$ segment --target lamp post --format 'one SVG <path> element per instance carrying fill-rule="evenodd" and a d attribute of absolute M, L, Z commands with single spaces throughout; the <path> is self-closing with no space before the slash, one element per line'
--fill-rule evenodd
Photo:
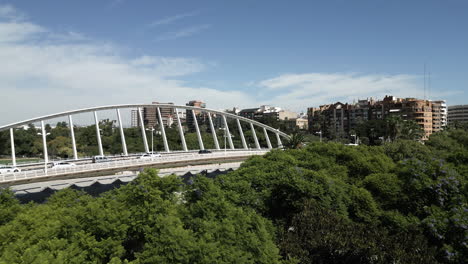
<path fill-rule="evenodd" d="M 148 131 L 151 131 L 151 159 L 153 159 L 154 147 L 154 137 L 153 139 L 154 131 L 155 131 L 154 127 L 149 128 L 145 129 Z"/>
<path fill-rule="evenodd" d="M 221 128 L 219 129 L 224 131 L 224 150 L 226 156 L 227 148 L 227 140 L 228 136 L 227 134 L 227 130 L 224 126 L 224 128 Z M 230 135 L 231 138 L 234 138 L 234 135 Z"/>
<path fill-rule="evenodd" d="M 224 131 L 224 137 L 223 135 L 224 139 L 224 149 L 225 151 L 224 151 L 226 155 L 226 150 L 227 143 L 226 141 L 227 137 L 226 133 L 226 129 L 224 126 L 223 128 L 219 128 L 219 129 Z"/>
<path fill-rule="evenodd" d="M 320 142 L 322 142 L 322 132 L 321 129 L 318 133 L 317 131 L 316 134 L 319 134 L 320 138 Z"/>
<path fill-rule="evenodd" d="M 382 146 L 385 142 L 385 139 L 382 135 L 381 137 L 378 138 L 381 140 L 381 144 Z"/>
<path fill-rule="evenodd" d="M 42 123 L 42 132 L 37 133 L 37 134 L 42 136 L 43 140 L 43 146 L 44 164 L 44 171 L 46 175 L 47 173 L 48 155 L 47 148 L 46 136 L 51 134 L 48 131 L 46 134 L 44 126 Z"/>

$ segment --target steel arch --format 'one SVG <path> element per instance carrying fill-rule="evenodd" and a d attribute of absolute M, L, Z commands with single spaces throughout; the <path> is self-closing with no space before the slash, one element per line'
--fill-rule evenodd
<path fill-rule="evenodd" d="M 132 108 L 154 107 L 158 107 L 179 109 L 194 110 L 211 113 L 217 114 L 234 119 L 237 119 L 257 126 L 279 135 L 289 140 L 290 136 L 283 132 L 254 120 L 243 117 L 229 113 L 224 112 L 212 109 L 195 107 L 191 106 L 178 105 L 166 104 L 119 104 L 117 105 L 111 105 L 94 107 L 68 111 L 53 114 L 34 118 L 13 123 L 2 126 L 0 126 L 0 131 L 8 130 L 8 129 L 39 122 L 46 120 L 62 117 L 66 117 L 72 115 L 85 113 L 97 111 L 110 110 Z"/>

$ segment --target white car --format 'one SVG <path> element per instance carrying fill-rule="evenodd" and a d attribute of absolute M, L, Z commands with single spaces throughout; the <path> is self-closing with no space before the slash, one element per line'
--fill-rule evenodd
<path fill-rule="evenodd" d="M 17 168 L 18 167 L 8 166 L 0 166 L 0 174 L 7 174 L 12 173 L 21 172 L 21 169 Z"/>
<path fill-rule="evenodd" d="M 58 169 L 71 168 L 76 166 L 76 164 L 68 162 L 56 162 L 52 164 L 52 169 Z"/>
<path fill-rule="evenodd" d="M 162 157 L 163 156 L 159 153 L 147 153 L 143 154 L 143 155 L 138 158 L 140 159 L 150 159 Z"/>

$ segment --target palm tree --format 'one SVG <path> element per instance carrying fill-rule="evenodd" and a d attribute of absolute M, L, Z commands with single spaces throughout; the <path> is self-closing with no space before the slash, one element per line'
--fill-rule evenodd
<path fill-rule="evenodd" d="M 399 116 L 391 116 L 386 119 L 386 136 L 390 138 L 392 141 L 395 140 L 401 136 L 405 121 Z"/>
<path fill-rule="evenodd" d="M 290 136 L 290 139 L 287 140 L 284 145 L 286 149 L 297 149 L 302 147 L 303 146 L 305 137 L 304 134 L 296 131 L 297 132 L 293 132 Z"/>
<path fill-rule="evenodd" d="M 417 140 L 421 139 L 424 133 L 423 129 L 415 122 L 413 121 L 408 121 L 410 120 L 403 122 L 403 125 L 401 133 L 401 138 L 406 139 L 413 140 Z"/>

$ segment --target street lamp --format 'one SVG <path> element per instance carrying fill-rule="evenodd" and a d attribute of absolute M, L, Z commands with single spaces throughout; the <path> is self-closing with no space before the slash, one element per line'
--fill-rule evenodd
<path fill-rule="evenodd" d="M 319 134 L 320 138 L 320 142 L 322 142 L 322 132 L 321 129 L 318 133 L 317 131 L 316 134 Z"/>
<path fill-rule="evenodd" d="M 47 134 L 43 128 L 43 133 L 37 133 L 37 135 L 41 135 L 43 138 L 43 146 L 44 164 L 44 171 L 46 175 L 47 173 L 48 155 L 47 151 L 47 147 L 46 136 L 50 135 L 50 133 L 48 131 Z"/>
<path fill-rule="evenodd" d="M 226 132 L 227 130 L 224 126 L 224 128 L 221 128 L 219 129 L 224 131 L 224 147 L 225 153 L 226 155 L 227 147 L 227 141 L 226 143 L 227 137 L 228 137 Z M 235 135 L 230 135 L 231 138 L 235 137 L 233 136 Z"/>
<path fill-rule="evenodd" d="M 226 154 L 226 137 L 227 139 L 226 133 L 226 129 L 224 126 L 223 128 L 219 128 L 219 129 L 224 131 L 224 137 L 223 135 L 224 139 L 224 148 Z"/>
<path fill-rule="evenodd" d="M 153 127 L 145 129 L 148 131 L 151 131 L 151 159 L 153 159 L 154 143 L 153 137 L 155 129 L 153 128 L 155 127 Z"/>
<path fill-rule="evenodd" d="M 382 146 L 385 142 L 385 138 L 382 136 L 378 138 L 381 140 L 381 141 Z"/>

